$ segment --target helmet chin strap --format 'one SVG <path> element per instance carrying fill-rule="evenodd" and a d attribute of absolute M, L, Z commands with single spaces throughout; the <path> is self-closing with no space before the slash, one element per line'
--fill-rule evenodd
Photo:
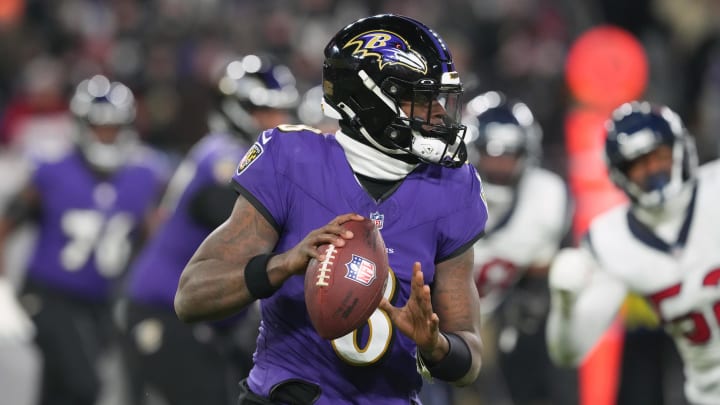
<path fill-rule="evenodd" d="M 385 153 L 395 155 L 409 155 L 405 151 L 387 148 L 378 143 L 367 131 L 363 125 L 358 128 L 362 136 L 374 147 L 379 150 Z M 344 112 L 348 116 L 351 121 L 357 116 L 354 112 L 347 104 L 343 103 L 338 103 L 338 108 Z M 338 111 L 328 105 L 325 106 L 332 111 L 331 113 L 325 112 L 326 116 L 333 118 L 336 114 L 342 116 Z"/>

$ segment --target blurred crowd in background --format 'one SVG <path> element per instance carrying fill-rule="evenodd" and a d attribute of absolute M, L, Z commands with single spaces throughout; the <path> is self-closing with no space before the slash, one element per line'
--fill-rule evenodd
<path fill-rule="evenodd" d="M 427 0 L 351 1 L 315 0 L 282 1 L 202 0 L 111 1 L 87 0 L 3 0 L 0 9 L 0 106 L 1 115 L 0 140 L 5 146 L 20 143 L 32 130 L 24 127 L 25 121 L 65 112 L 67 94 L 81 79 L 100 72 L 129 85 L 141 103 L 138 118 L 139 131 L 148 142 L 174 153 L 184 153 L 205 131 L 210 82 L 218 61 L 228 54 L 270 52 L 294 71 L 301 91 L 321 82 L 322 49 L 330 36 L 342 26 L 363 15 L 392 12 L 413 16 L 435 28 L 448 41 L 469 96 L 488 90 L 499 90 L 528 103 L 545 131 L 545 164 L 562 171 L 563 116 L 571 100 L 564 83 L 564 60 L 571 42 L 586 29 L 604 22 L 619 25 L 636 35 L 646 47 L 651 69 L 646 98 L 667 104 L 679 112 L 699 139 L 702 160 L 717 154 L 718 142 L 713 130 L 720 121 L 716 106 L 720 98 L 718 36 L 720 5 L 712 1 L 641 0 L 629 2 L 621 0 L 449 0 L 441 2 Z"/>
<path fill-rule="evenodd" d="M 465 87 L 466 99 L 493 89 L 528 104 L 543 131 L 543 166 L 567 178 L 569 166 L 565 140 L 568 111 L 578 102 L 566 85 L 566 58 L 573 43 L 586 30 L 607 23 L 626 29 L 642 43 L 648 59 L 649 75 L 643 98 L 672 107 L 681 116 L 696 139 L 701 162 L 720 156 L 720 72 L 720 3 L 712 0 L 443 0 L 373 0 L 362 2 L 347 0 L 150 0 L 0 0 L 0 157 L 0 203 L 19 181 L 18 166 L 5 163 L 26 154 L 55 153 L 74 136 L 75 126 L 68 107 L 68 98 L 79 81 L 99 73 L 130 86 L 138 101 L 136 125 L 143 140 L 167 154 L 170 162 L 178 162 L 207 131 L 207 117 L 213 101 L 217 76 L 229 57 L 261 52 L 269 54 L 292 70 L 302 93 L 321 83 L 323 48 L 335 31 L 362 16 L 390 12 L 414 17 L 436 30 L 448 43 Z M 312 118 L 297 116 L 295 121 L 315 125 Z"/>

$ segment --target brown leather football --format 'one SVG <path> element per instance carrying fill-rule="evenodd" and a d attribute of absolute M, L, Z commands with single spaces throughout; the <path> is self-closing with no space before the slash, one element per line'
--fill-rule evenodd
<path fill-rule="evenodd" d="M 320 250 L 326 257 L 322 262 L 312 259 L 308 265 L 304 282 L 304 290 L 307 309 L 311 322 L 320 336 L 326 339 L 334 339 L 350 333 L 363 325 L 377 308 L 382 298 L 389 271 L 388 257 L 382 236 L 372 220 L 366 218 L 362 221 L 349 221 L 341 225 L 354 233 L 354 237 L 346 241 L 345 246 L 337 247 L 331 244 L 320 246 Z"/>

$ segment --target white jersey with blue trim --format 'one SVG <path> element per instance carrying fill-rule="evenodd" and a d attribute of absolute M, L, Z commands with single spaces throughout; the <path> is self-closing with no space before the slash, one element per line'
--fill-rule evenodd
<path fill-rule="evenodd" d="M 631 214 L 627 206 L 618 207 L 596 218 L 591 224 L 588 241 L 599 266 L 598 271 L 606 273 L 606 278 L 630 291 L 646 297 L 658 313 L 666 330 L 673 338 L 684 362 L 686 378 L 686 395 L 691 402 L 699 404 L 720 404 L 720 210 L 717 205 L 720 200 L 720 160 L 700 167 L 697 183 L 676 242 L 671 244 L 659 239 Z M 602 301 L 597 303 L 596 310 L 606 307 Z"/>
<path fill-rule="evenodd" d="M 570 209 L 570 204 L 567 189 L 561 177 L 545 169 L 531 167 L 522 177 L 517 187 L 515 198 L 508 202 L 509 207 L 498 207 L 489 201 L 489 226 L 486 230 L 486 236 L 478 241 L 474 246 L 475 260 L 475 278 L 481 297 L 481 307 L 484 314 L 492 312 L 502 300 L 509 288 L 523 275 L 525 270 L 532 266 L 547 266 L 559 248 L 568 228 Z"/>

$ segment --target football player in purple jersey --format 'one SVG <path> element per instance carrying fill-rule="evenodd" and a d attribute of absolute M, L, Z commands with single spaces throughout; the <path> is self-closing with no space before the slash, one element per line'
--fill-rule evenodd
<path fill-rule="evenodd" d="M 216 99 L 215 108 L 210 111 L 208 124 L 210 131 L 191 150 L 175 172 L 159 209 L 165 217 L 156 232 L 131 266 L 127 294 L 129 299 L 127 346 L 133 398 L 141 404 L 149 389 L 168 403 L 175 405 L 208 403 L 217 405 L 237 403 L 237 380 L 249 372 L 257 332 L 259 315 L 257 310 L 217 323 L 185 324 L 178 319 L 173 308 L 174 295 L 183 268 L 202 241 L 229 216 L 237 195 L 229 183 L 237 165 L 261 129 L 291 122 L 290 113 L 300 100 L 294 76 L 286 66 L 272 61 L 265 55 L 249 54 L 226 63 L 214 86 Z"/>
<path fill-rule="evenodd" d="M 124 273 L 129 256 L 141 237 L 146 216 L 156 204 L 167 177 L 167 170 L 160 155 L 141 144 L 134 129 L 135 99 L 129 87 L 97 74 L 81 82 L 76 89 L 69 106 L 78 123 L 76 147 L 64 155 L 36 162 L 30 182 L 11 202 L 0 221 L 0 246 L 9 231 L 25 220 L 34 220 L 38 230 L 36 245 L 29 259 L 23 294 L 23 299 L 34 323 L 37 343 L 42 353 L 44 366 L 41 404 L 95 404 L 102 387 L 98 373 L 98 360 L 111 341 L 113 329 L 111 311 L 115 280 Z"/>
<path fill-rule="evenodd" d="M 220 318 L 234 314 L 260 299 L 262 318 L 252 370 L 242 384 L 241 404 L 417 404 L 423 376 L 464 385 L 475 381 L 481 366 L 480 305 L 472 277 L 473 245 L 483 234 L 488 212 L 481 196 L 481 182 L 473 166 L 466 164 L 465 129 L 459 121 L 462 86 L 447 46 L 435 32 L 414 19 L 397 15 L 379 15 L 361 19 L 340 30 L 326 46 L 323 73 L 324 110 L 339 120 L 339 132 L 318 137 L 318 129 L 300 126 L 281 126 L 263 131 L 238 166 L 233 182 L 239 194 L 230 217 L 204 240 L 183 271 L 175 298 L 177 316 L 189 322 Z M 304 300 L 304 273 L 310 258 L 320 258 L 317 247 L 328 242 L 340 246 L 354 236 L 340 225 L 364 217 L 374 218 L 386 244 L 391 269 L 383 301 L 364 326 L 350 334 L 331 341 L 321 338 L 312 327 Z"/>

